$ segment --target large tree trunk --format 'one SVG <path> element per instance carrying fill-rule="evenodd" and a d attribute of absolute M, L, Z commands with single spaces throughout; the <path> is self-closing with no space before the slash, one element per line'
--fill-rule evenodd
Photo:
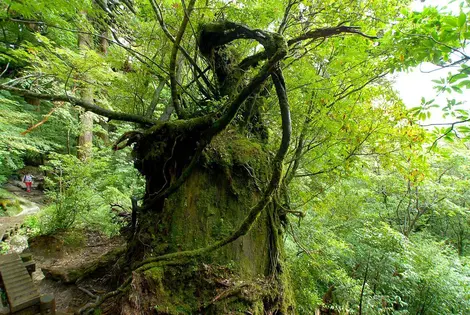
<path fill-rule="evenodd" d="M 288 278 L 282 266 L 282 243 L 281 224 L 273 205 L 269 205 L 261 214 L 249 232 L 244 236 L 208 254 L 189 261 L 174 260 L 165 265 L 159 265 L 140 273 L 134 272 L 130 292 L 122 301 L 121 307 L 123 314 L 293 314 Z M 152 206 L 151 210 L 138 214 L 137 228 L 129 247 L 128 260 L 136 263 L 146 257 L 202 248 L 230 235 L 244 220 L 253 204 L 259 200 L 270 176 L 270 155 L 260 143 L 250 141 L 237 135 L 233 129 L 218 135 L 205 150 L 198 164 L 181 187 L 167 198 Z M 195 144 L 194 133 L 163 138 L 153 132 L 143 136 L 135 148 L 138 169 L 145 175 L 147 182 L 147 197 L 158 194 L 164 186 L 175 181 L 188 161 Z"/>

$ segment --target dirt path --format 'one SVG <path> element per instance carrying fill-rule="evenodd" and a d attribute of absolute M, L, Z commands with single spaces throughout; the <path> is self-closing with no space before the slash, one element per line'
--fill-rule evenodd
<path fill-rule="evenodd" d="M 10 230 L 14 230 L 19 228 L 24 221 L 27 216 L 39 212 L 41 207 L 44 205 L 44 194 L 41 190 L 34 189 L 29 193 L 19 186 L 21 186 L 21 182 L 17 181 L 10 181 L 2 187 L 4 189 L 11 193 L 14 197 L 19 203 L 22 211 L 14 216 L 0 217 L 0 239 L 3 239 L 5 234 Z"/>
<path fill-rule="evenodd" d="M 37 185 L 34 185 L 32 191 L 28 193 L 22 186 L 24 185 L 20 181 L 14 180 L 9 180 L 3 187 L 3 188 L 17 197 L 24 200 L 31 202 L 29 203 L 37 204 L 40 206 L 44 205 L 45 196 L 42 190 L 37 189 Z"/>
<path fill-rule="evenodd" d="M 30 239 L 28 251 L 32 253 L 35 261 L 37 270 L 33 275 L 33 281 L 38 286 L 41 293 L 54 294 L 56 301 L 57 310 L 68 314 L 72 314 L 87 303 L 95 301 L 96 297 L 114 289 L 106 284 L 110 282 L 113 267 L 123 250 L 124 240 L 119 237 L 110 239 L 99 233 L 82 230 L 71 232 L 62 232 L 49 236 L 40 236 Z M 66 239 L 75 238 L 76 244 L 67 244 Z"/>

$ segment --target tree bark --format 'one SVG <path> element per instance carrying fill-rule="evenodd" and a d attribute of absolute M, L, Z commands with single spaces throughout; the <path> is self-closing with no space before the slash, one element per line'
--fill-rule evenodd
<path fill-rule="evenodd" d="M 177 310 L 191 314 L 225 314 L 236 312 L 256 314 L 293 313 L 288 277 L 282 265 L 283 260 L 282 227 L 275 206 L 272 202 L 260 214 L 247 234 L 222 247 L 197 258 L 187 261 L 176 258 L 169 261 L 164 266 L 156 265 L 132 278 L 132 286 L 137 290 L 121 300 L 122 314 L 154 314 L 148 310 L 150 305 L 156 305 L 157 314 L 176 314 Z M 251 206 L 261 199 L 272 172 L 268 151 L 258 142 L 248 140 L 231 129 L 216 136 L 204 151 L 199 163 L 181 187 L 169 197 L 154 205 L 151 210 L 138 213 L 136 231 L 129 245 L 128 260 L 137 263 L 148 257 L 203 248 L 229 236 L 237 226 L 241 225 L 249 214 Z M 180 134 L 171 139 L 158 141 L 157 135 L 148 133 L 135 146 L 138 169 L 146 176 L 148 196 L 159 193 L 166 182 L 174 182 L 191 154 L 194 138 Z M 166 144 L 168 155 L 160 153 Z"/>
<path fill-rule="evenodd" d="M 77 155 L 80 160 L 85 161 L 91 158 L 93 146 L 93 113 L 88 111 L 80 115 L 81 130 L 78 141 L 78 148 Z"/>
<path fill-rule="evenodd" d="M 93 147 L 93 112 L 86 111 L 80 115 L 81 131 L 79 135 L 78 141 L 78 145 L 77 156 L 80 160 L 84 161 L 88 160 L 91 156 Z M 78 38 L 78 45 L 80 50 L 85 51 L 88 49 L 92 48 L 92 38 L 87 34 L 83 33 L 79 33 Z M 91 87 L 84 87 L 81 91 L 81 96 L 84 101 L 92 103 L 93 101 L 93 91 Z M 80 14 L 86 18 L 86 13 L 82 12 Z"/>

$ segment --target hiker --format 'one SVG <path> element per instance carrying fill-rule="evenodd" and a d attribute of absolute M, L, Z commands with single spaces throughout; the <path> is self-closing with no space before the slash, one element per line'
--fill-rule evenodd
<path fill-rule="evenodd" d="M 33 176 L 30 174 L 25 174 L 23 178 L 23 182 L 24 182 L 26 186 L 26 190 L 27 192 L 31 192 L 32 182 Z"/>

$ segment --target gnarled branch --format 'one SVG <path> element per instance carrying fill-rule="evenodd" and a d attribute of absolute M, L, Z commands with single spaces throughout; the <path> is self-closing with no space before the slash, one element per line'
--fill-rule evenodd
<path fill-rule="evenodd" d="M 369 39 L 378 39 L 378 37 L 365 34 L 360 31 L 359 27 L 349 26 L 338 26 L 336 27 L 326 28 L 322 28 L 310 31 L 304 34 L 298 36 L 287 41 L 288 46 L 291 46 L 302 41 L 307 40 L 314 41 L 321 38 L 326 38 L 330 37 L 344 33 L 355 34 L 362 36 Z M 251 67 L 256 65 L 268 56 L 264 50 L 246 58 L 239 64 L 239 69 L 246 70 Z"/>
<path fill-rule="evenodd" d="M 150 210 L 157 201 L 168 196 L 181 186 L 190 175 L 204 149 L 210 142 L 213 137 L 225 129 L 235 117 L 238 111 L 248 97 L 258 91 L 264 81 L 275 72 L 280 72 L 279 67 L 279 61 L 283 59 L 287 53 L 287 48 L 284 40 L 280 35 L 273 33 L 264 33 L 261 37 L 270 37 L 268 38 L 260 39 L 266 46 L 266 51 L 274 51 L 271 57 L 261 69 L 256 76 L 252 78 L 250 82 L 242 90 L 237 96 L 226 105 L 226 109 L 220 118 L 216 119 L 212 125 L 203 133 L 196 149 L 195 153 L 187 167 L 183 171 L 179 178 L 171 185 L 161 192 L 154 196 L 146 200 L 146 205 L 141 208 L 141 211 Z M 247 38 L 245 34 L 253 34 L 255 40 L 259 40 L 257 31 L 253 31 L 244 26 L 233 23 L 224 22 L 226 26 L 230 29 L 234 26 L 243 28 L 239 38 Z M 213 113 L 202 117 L 203 122 L 215 118 Z M 223 28 L 218 31 L 225 32 Z M 285 94 L 285 85 L 283 81 L 284 87 Z"/>
<path fill-rule="evenodd" d="M 340 34 L 344 33 L 357 34 L 366 38 L 371 39 L 378 39 L 378 37 L 365 34 L 361 32 L 359 27 L 349 26 L 345 26 L 340 26 L 328 28 L 322 28 L 311 31 L 296 37 L 288 40 L 288 45 L 290 46 L 298 42 L 309 39 L 315 39 L 329 37 Z"/>

